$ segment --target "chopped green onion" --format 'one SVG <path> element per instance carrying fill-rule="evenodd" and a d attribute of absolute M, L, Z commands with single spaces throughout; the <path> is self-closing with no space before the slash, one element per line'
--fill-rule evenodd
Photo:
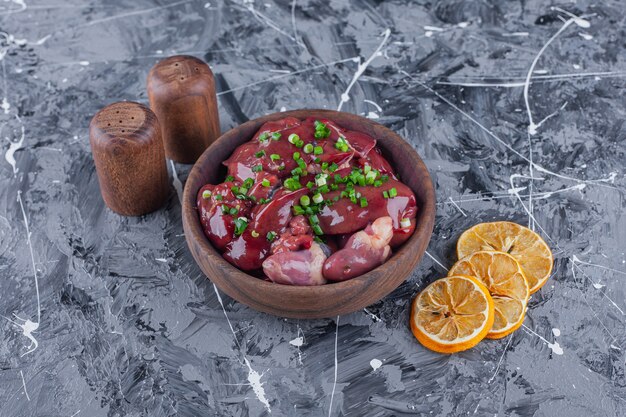
<path fill-rule="evenodd" d="M 275 239 L 277 235 L 276 232 L 272 231 L 271 231 L 266 234 L 266 238 L 269 242 L 273 242 Z"/>
<path fill-rule="evenodd" d="M 248 221 L 249 220 L 244 217 L 240 217 L 234 220 L 235 230 L 235 234 L 236 236 L 240 236 L 244 232 L 248 225 Z"/>
<path fill-rule="evenodd" d="M 291 174 L 295 176 L 299 176 L 302 175 L 302 169 L 299 167 L 295 168 L 291 171 Z"/>
<path fill-rule="evenodd" d="M 389 197 L 392 198 L 397 196 L 397 191 L 395 187 L 389 190 Z"/>
<path fill-rule="evenodd" d="M 238 194 L 245 195 L 248 191 L 249 190 L 245 187 L 239 187 Z"/>
<path fill-rule="evenodd" d="M 389 195 L 387 191 L 383 191 L 383 197 L 386 199 L 390 198 L 389 197 Z"/>
<path fill-rule="evenodd" d="M 202 198 L 205 199 L 207 199 L 211 197 L 211 191 L 209 190 L 204 190 L 202 194 Z"/>
<path fill-rule="evenodd" d="M 315 184 L 314 182 L 309 181 L 308 183 L 307 181 L 307 185 L 306 183 L 307 188 L 311 189 Z"/>
<path fill-rule="evenodd" d="M 331 172 L 333 172 L 337 170 L 338 169 L 338 165 L 337 164 L 333 162 L 329 167 L 328 170 Z"/>
<path fill-rule="evenodd" d="M 260 204 L 265 204 L 269 202 L 271 200 L 266 198 L 261 198 L 259 201 Z"/>
<path fill-rule="evenodd" d="M 323 148 L 320 146 L 315 146 L 313 150 L 313 152 L 315 155 L 319 155 L 323 154 Z"/>
<path fill-rule="evenodd" d="M 229 213 L 229 214 L 235 216 L 233 215 L 237 215 L 239 211 L 238 208 L 230 208 Z"/>
<path fill-rule="evenodd" d="M 252 237 L 257 238 L 258 238 L 260 234 L 255 230 L 254 229 L 251 233 Z"/>
<path fill-rule="evenodd" d="M 330 189 L 333 190 L 333 191 L 338 189 L 340 187 L 336 184 L 331 184 Z"/>
<path fill-rule="evenodd" d="M 284 182 L 284 186 L 288 189 L 292 191 L 294 191 L 301 188 L 302 187 L 298 179 L 292 178 L 287 178 Z"/>
<path fill-rule="evenodd" d="M 322 187 L 320 186 L 326 185 L 326 174 L 320 174 L 318 178 L 315 179 L 315 182 L 318 187 Z"/>
<path fill-rule="evenodd" d="M 309 216 L 309 220 L 310 224 L 314 225 L 315 224 L 319 224 L 319 220 L 317 216 L 317 215 L 314 214 Z"/>
<path fill-rule="evenodd" d="M 234 177 L 231 175 L 230 175 L 225 178 L 225 182 L 230 182 L 234 181 Z"/>
<path fill-rule="evenodd" d="M 377 175 L 376 171 L 370 171 L 366 174 L 365 179 L 367 184 L 369 185 L 373 185 Z"/>
<path fill-rule="evenodd" d="M 322 202 L 323 200 L 323 198 L 321 194 L 319 192 L 312 197 L 313 202 L 316 204 L 318 204 Z"/>
<path fill-rule="evenodd" d="M 369 165 L 365 165 L 363 168 L 363 173 L 367 175 L 371 170 L 371 166 Z"/>
<path fill-rule="evenodd" d="M 274 161 L 281 159 L 280 156 L 281 155 L 275 154 L 271 154 L 270 157 L 271 160 Z"/>
<path fill-rule="evenodd" d="M 314 151 L 314 147 L 313 145 L 309 143 L 304 146 L 303 151 L 308 154 Z"/>
<path fill-rule="evenodd" d="M 216 194 L 214 198 L 216 199 L 214 200 L 221 201 L 223 200 L 223 196 L 219 194 Z"/>
<path fill-rule="evenodd" d="M 232 194 L 238 194 L 239 192 L 239 188 L 238 186 L 234 186 L 230 188 L 232 189 L 230 190 L 234 193 Z"/>
<path fill-rule="evenodd" d="M 340 136 L 337 140 L 337 141 L 335 144 L 335 148 L 343 152 L 347 152 L 349 148 L 348 142 L 347 142 L 345 138 L 341 137 Z"/>
<path fill-rule="evenodd" d="M 299 159 L 296 161 L 298 165 L 302 170 L 306 170 L 307 167 L 305 161 L 301 159 Z"/>
<path fill-rule="evenodd" d="M 318 187 L 318 191 L 321 193 L 325 193 L 329 192 L 329 190 L 328 185 L 324 185 L 320 187 Z"/>
<path fill-rule="evenodd" d="M 383 183 L 388 181 L 389 180 L 389 176 L 387 175 L 383 175 L 382 174 L 381 179 Z"/>
<path fill-rule="evenodd" d="M 402 218 L 400 224 L 401 228 L 405 229 L 410 227 L 411 225 L 411 220 L 408 218 Z"/>
<path fill-rule="evenodd" d="M 294 144 L 296 147 L 301 148 L 304 146 L 304 142 L 302 140 L 298 139 Z"/>
<path fill-rule="evenodd" d="M 310 205 L 310 198 L 306 195 L 304 195 L 300 197 L 300 201 L 301 205 L 305 207 Z"/>
<path fill-rule="evenodd" d="M 267 141 L 269 134 L 267 132 L 263 132 L 259 137 L 259 141 L 263 142 Z"/>
<path fill-rule="evenodd" d="M 281 135 L 281 133 L 279 132 L 273 132 L 271 136 L 272 140 L 276 141 L 280 139 Z"/>
<path fill-rule="evenodd" d="M 319 121 L 315 121 L 315 135 L 314 133 L 315 138 L 320 139 L 329 137 L 331 133 L 330 129 L 323 123 Z"/>
<path fill-rule="evenodd" d="M 323 232 L 321 228 L 318 224 L 314 224 L 316 225 L 312 225 L 312 229 L 315 234 L 318 235 L 323 235 Z"/>
<path fill-rule="evenodd" d="M 373 184 L 375 187 L 379 187 L 382 186 L 382 181 L 380 180 L 375 180 Z"/>
<path fill-rule="evenodd" d="M 299 158 L 300 160 L 300 152 L 294 152 L 293 155 L 293 159 L 297 161 Z"/>
<path fill-rule="evenodd" d="M 259 151 L 255 153 L 255 157 L 259 158 L 265 156 L 265 154 L 266 154 L 264 150 L 260 150 L 262 151 Z"/>
<path fill-rule="evenodd" d="M 262 171 L 263 167 L 262 165 L 255 165 L 257 166 L 253 166 L 252 169 L 253 172 L 258 172 Z"/>
<path fill-rule="evenodd" d="M 290 143 L 295 145 L 300 139 L 298 135 L 294 133 L 293 133 L 288 136 L 288 140 Z"/>
<path fill-rule="evenodd" d="M 361 197 L 360 200 L 360 204 L 361 208 L 364 208 L 368 206 L 368 203 L 366 198 L 365 197 Z"/>
<path fill-rule="evenodd" d="M 286 166 L 282 165 L 278 167 L 278 170 L 281 171 L 285 169 L 285 167 Z"/>
<path fill-rule="evenodd" d="M 294 205 L 293 207 L 293 211 L 295 215 L 301 215 L 305 213 L 305 211 L 302 207 L 298 205 Z"/>
<path fill-rule="evenodd" d="M 268 179 L 264 179 L 261 181 L 261 185 L 265 187 L 269 187 L 271 185 L 269 180 Z"/>

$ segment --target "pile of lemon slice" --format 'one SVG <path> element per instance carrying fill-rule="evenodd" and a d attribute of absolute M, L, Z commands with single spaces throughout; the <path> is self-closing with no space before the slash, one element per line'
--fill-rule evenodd
<path fill-rule="evenodd" d="M 457 254 L 459 259 L 449 271 L 448 277 L 437 280 L 424 289 L 413 301 L 411 313 L 411 329 L 416 338 L 427 348 L 442 353 L 452 353 L 468 349 L 479 343 L 483 338 L 498 339 L 507 336 L 522 325 L 530 294 L 539 290 L 547 281 L 552 271 L 553 257 L 550 248 L 540 236 L 528 228 L 509 222 L 480 223 L 465 231 L 457 241 Z"/>

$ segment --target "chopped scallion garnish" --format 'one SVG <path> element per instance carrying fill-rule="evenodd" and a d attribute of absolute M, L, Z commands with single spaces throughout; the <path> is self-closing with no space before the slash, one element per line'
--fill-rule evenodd
<path fill-rule="evenodd" d="M 235 230 L 235 235 L 238 236 L 242 235 L 248 225 L 248 221 L 249 220 L 244 217 L 240 217 L 234 220 Z"/>
<path fill-rule="evenodd" d="M 295 145 L 300 139 L 298 135 L 294 133 L 293 133 L 288 136 L 288 140 L 290 143 Z"/>

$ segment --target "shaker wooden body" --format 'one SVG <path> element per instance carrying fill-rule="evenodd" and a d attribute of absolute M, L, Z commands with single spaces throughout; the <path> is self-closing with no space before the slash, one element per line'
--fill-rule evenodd
<path fill-rule="evenodd" d="M 177 162 L 189 164 L 194 163 L 207 147 L 220 136 L 219 116 L 213 74 L 207 64 L 197 58 L 189 56 L 172 56 L 157 63 L 150 71 L 147 81 L 147 89 L 151 108 L 157 116 L 161 126 L 166 156 Z"/>
<path fill-rule="evenodd" d="M 105 107 L 94 116 L 90 124 L 90 143 L 103 199 L 108 207 L 119 214 L 129 216 L 142 215 L 153 211 L 162 206 L 169 194 L 168 176 L 160 128 L 157 118 L 149 108 L 141 104 L 133 102 L 118 102 Z"/>

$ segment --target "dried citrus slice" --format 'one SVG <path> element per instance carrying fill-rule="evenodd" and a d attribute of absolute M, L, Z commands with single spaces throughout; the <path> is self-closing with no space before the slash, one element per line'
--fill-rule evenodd
<path fill-rule="evenodd" d="M 462 234 L 457 243 L 457 254 L 459 259 L 481 250 L 506 252 L 511 255 L 518 261 L 522 268 L 529 284 L 531 294 L 540 289 L 547 281 L 551 273 L 553 265 L 553 257 L 550 249 L 543 239 L 536 233 L 531 230 L 515 223 L 502 221 L 501 222 L 481 223 L 467 230 Z"/>
<path fill-rule="evenodd" d="M 449 271 L 449 275 L 467 275 L 478 278 L 488 289 L 493 299 L 495 312 L 495 320 L 492 327 L 486 337 L 492 339 L 502 338 L 520 327 L 523 321 L 529 297 L 529 287 L 521 267 L 515 258 L 503 252 L 487 251 L 478 251 L 458 261 Z"/>
<path fill-rule="evenodd" d="M 431 283 L 413 300 L 410 322 L 412 332 L 421 344 L 434 351 L 442 353 L 451 353 L 466 350 L 478 344 L 486 335 L 492 327 L 494 320 L 494 305 L 487 288 L 475 278 L 467 276 L 450 276 Z"/>

